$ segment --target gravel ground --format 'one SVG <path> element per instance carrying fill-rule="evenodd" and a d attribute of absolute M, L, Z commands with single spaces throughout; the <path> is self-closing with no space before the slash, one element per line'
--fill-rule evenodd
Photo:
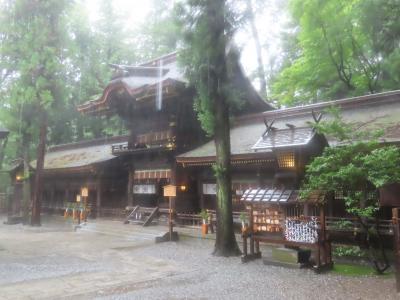
<path fill-rule="evenodd" d="M 238 258 L 230 258 L 214 257 L 209 254 L 214 242 L 188 238 L 178 243 L 171 243 L 143 248 L 132 251 L 127 251 L 126 255 L 138 256 L 145 255 L 150 255 L 164 260 L 176 262 L 186 269 L 184 273 L 131 287 L 132 291 L 121 291 L 115 290 L 114 296 L 102 297 L 97 299 L 393 299 L 400 299 L 394 292 L 394 280 L 379 278 L 375 276 L 363 277 L 347 277 L 331 274 L 317 275 L 313 272 L 308 270 L 296 270 L 263 265 L 261 260 L 251 262 L 243 265 Z"/>
<path fill-rule="evenodd" d="M 102 220 L 94 222 L 75 233 L 72 225 L 61 218 L 50 222 L 39 228 L 0 225 L 0 299 L 98 299 L 102 300 L 117 299 L 317 299 L 400 299 L 399 295 L 395 293 L 394 278 L 372 276 L 360 277 L 346 277 L 330 273 L 318 275 L 308 270 L 297 270 L 263 265 L 261 259 L 243 265 L 238 257 L 226 258 L 212 256 L 213 240 L 186 237 L 182 235 L 179 243 L 169 243 L 155 244 L 153 239 L 165 231 L 165 227 L 143 227 Z"/>

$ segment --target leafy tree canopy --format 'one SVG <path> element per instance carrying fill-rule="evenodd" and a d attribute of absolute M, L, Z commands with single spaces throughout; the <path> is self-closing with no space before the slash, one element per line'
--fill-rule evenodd
<path fill-rule="evenodd" d="M 311 192 L 316 190 L 335 191 L 345 191 L 345 203 L 348 212 L 359 217 L 373 217 L 378 208 L 377 198 L 376 195 L 371 198 L 371 192 L 374 193 L 379 188 L 391 183 L 400 182 L 400 170 L 398 167 L 400 163 L 400 149 L 395 146 L 381 146 L 378 142 L 378 137 L 382 135 L 382 131 L 364 131 L 358 130 L 352 125 L 344 122 L 340 116 L 339 111 L 331 108 L 330 112 L 333 116 L 332 120 L 323 122 L 317 125 L 316 129 L 321 133 L 339 140 L 339 146 L 325 148 L 321 156 L 317 157 L 307 166 L 305 183 L 302 187 L 302 195 L 305 199 Z"/>
<path fill-rule="evenodd" d="M 293 19 L 291 31 L 284 53 L 286 60 L 272 87 L 274 96 L 283 105 L 292 105 L 332 99 L 348 96 L 379 92 L 385 90 L 398 88 L 400 81 L 398 70 L 400 50 L 398 46 L 400 39 L 400 27 L 397 19 L 400 12 L 400 4 L 398 0 L 290 0 L 289 9 Z"/>

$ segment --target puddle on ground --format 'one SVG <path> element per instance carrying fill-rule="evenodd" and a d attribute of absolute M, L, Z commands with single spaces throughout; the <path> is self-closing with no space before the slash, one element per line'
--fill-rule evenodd
<path fill-rule="evenodd" d="M 126 246 L 114 247 L 113 247 L 109 249 L 121 251 L 126 251 L 138 249 L 147 247 L 153 245 L 155 245 L 154 241 L 150 241 L 152 242 L 145 242 L 133 245 Z"/>

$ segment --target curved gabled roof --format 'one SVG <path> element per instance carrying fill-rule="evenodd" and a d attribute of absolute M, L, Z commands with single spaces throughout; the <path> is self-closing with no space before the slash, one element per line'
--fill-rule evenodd
<path fill-rule="evenodd" d="M 131 96 L 135 98 L 152 91 L 155 91 L 158 85 L 162 83 L 163 87 L 177 85 L 186 83 L 182 74 L 178 68 L 175 54 L 168 54 L 152 61 L 136 66 L 130 66 L 112 65 L 112 67 L 116 68 L 121 75 L 109 82 L 100 98 L 95 100 L 89 101 L 78 106 L 78 111 L 89 114 L 96 112 L 106 111 L 109 109 L 112 99 L 110 96 L 113 91 L 124 91 Z M 162 59 L 163 63 L 160 71 L 159 63 Z"/>
<path fill-rule="evenodd" d="M 88 114 L 105 112 L 109 110 L 113 98 L 111 95 L 113 91 L 124 91 L 133 98 L 136 98 L 154 93 L 161 82 L 163 87 L 174 86 L 183 86 L 188 83 L 182 71 L 178 66 L 176 57 L 176 53 L 171 53 L 137 66 L 110 65 L 118 71 L 116 76 L 105 88 L 101 97 L 95 100 L 89 101 L 78 106 L 78 111 Z M 244 107 L 243 113 L 249 113 L 274 109 L 274 107 L 262 99 L 262 98 L 254 88 L 249 80 L 244 74 L 242 67 L 235 57 L 232 71 L 233 73 L 232 84 L 242 92 L 247 103 Z M 162 61 L 162 65 L 160 68 L 160 61 Z"/>
<path fill-rule="evenodd" d="M 230 129 L 231 151 L 232 158 L 239 156 L 243 158 L 262 154 L 262 152 L 267 153 L 274 147 L 284 147 L 294 145 L 301 145 L 309 141 L 312 136 L 312 132 L 309 127 L 313 120 L 312 111 L 322 111 L 327 108 L 334 106 L 340 108 L 342 116 L 345 122 L 351 123 L 364 130 L 384 129 L 385 133 L 382 142 L 400 144 L 400 90 L 393 91 L 320 103 L 263 112 L 256 114 L 247 115 L 236 119 L 234 126 Z M 212 140 L 195 149 L 177 156 L 177 163 L 187 163 L 201 160 L 214 161 L 216 156 L 214 141 Z M 260 137 L 266 129 L 264 122 L 265 119 L 269 121 L 274 120 L 275 133 L 265 138 Z M 327 136 L 328 143 L 332 146 L 337 146 L 337 141 Z M 263 150 L 258 150 L 254 146 L 259 142 L 265 143 Z M 327 114 L 323 119 L 331 117 Z"/>

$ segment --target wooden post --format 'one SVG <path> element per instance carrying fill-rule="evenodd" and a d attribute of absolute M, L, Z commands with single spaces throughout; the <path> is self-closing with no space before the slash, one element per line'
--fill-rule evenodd
<path fill-rule="evenodd" d="M 253 255 L 254 255 L 254 223 L 253 210 L 253 206 L 251 203 L 250 208 L 250 218 L 249 222 L 250 230 L 250 254 Z"/>
<path fill-rule="evenodd" d="M 172 238 L 173 232 L 173 205 L 172 200 L 173 202 L 173 197 L 170 196 L 169 199 L 169 231 L 170 241 L 172 241 L 173 237 Z"/>
<path fill-rule="evenodd" d="M 65 202 L 69 200 L 70 198 L 70 191 L 68 185 L 65 189 L 64 200 Z"/>
<path fill-rule="evenodd" d="M 308 203 L 304 203 L 303 210 L 303 215 L 305 216 L 309 216 L 309 205 Z"/>
<path fill-rule="evenodd" d="M 127 195 L 128 199 L 127 200 L 127 206 L 134 206 L 133 195 L 133 190 L 134 174 L 132 170 L 130 170 L 128 176 L 128 180 Z"/>
<path fill-rule="evenodd" d="M 50 198 L 49 205 L 50 207 L 54 205 L 53 204 L 55 203 L 55 189 L 54 185 L 52 185 L 50 191 Z M 51 202 L 51 206 L 50 204 Z"/>
<path fill-rule="evenodd" d="M 320 235 L 321 235 L 320 239 L 321 243 L 320 243 L 319 247 L 322 248 L 322 256 L 324 264 L 326 264 L 328 255 L 327 254 L 326 239 L 326 225 L 325 212 L 325 208 L 326 207 L 322 206 L 320 208 L 320 220 L 321 228 Z"/>
<path fill-rule="evenodd" d="M 392 211 L 392 222 L 393 226 L 394 242 L 395 259 L 396 279 L 396 288 L 398 293 L 400 293 L 400 231 L 399 212 L 399 208 L 393 208 Z"/>
<path fill-rule="evenodd" d="M 96 188 L 96 216 L 97 218 L 101 216 L 101 194 L 102 190 L 101 179 L 99 178 L 97 179 Z"/>
<path fill-rule="evenodd" d="M 245 234 L 247 233 L 243 234 L 243 255 L 245 258 L 248 254 L 247 249 L 247 234 Z"/>

